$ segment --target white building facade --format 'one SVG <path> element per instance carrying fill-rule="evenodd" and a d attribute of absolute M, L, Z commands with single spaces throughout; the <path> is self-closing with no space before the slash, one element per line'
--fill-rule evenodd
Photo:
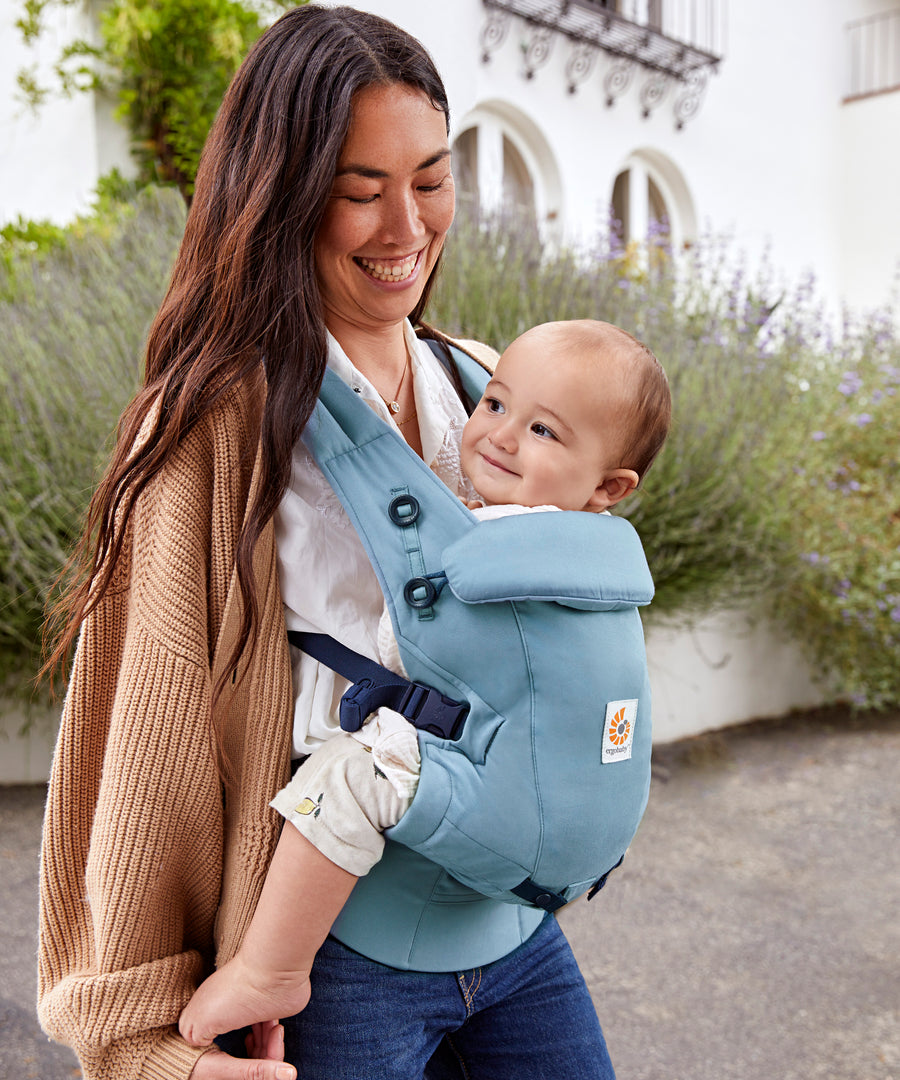
<path fill-rule="evenodd" d="M 357 0 L 357 5 L 396 21 L 421 39 L 433 54 L 449 89 L 459 184 L 486 209 L 517 203 L 531 208 L 548 235 L 576 241 L 590 240 L 607 221 L 610 204 L 626 238 L 643 238 L 653 219 L 665 218 L 676 244 L 710 233 L 734 237 L 735 249 L 768 258 L 789 283 L 812 271 L 826 299 L 866 308 L 888 303 L 900 258 L 900 6 L 891 0 L 569 0 Z M 65 221 L 87 205 L 98 176 L 115 164 L 128 165 L 125 133 L 111 120 L 111 105 L 87 96 L 50 104 L 34 117 L 15 102 L 15 73 L 35 60 L 47 66 L 65 41 L 91 30 L 90 9 L 67 8 L 54 17 L 49 33 L 36 50 L 25 51 L 14 25 L 21 0 L 0 0 L 0 223 L 20 215 Z"/>
<path fill-rule="evenodd" d="M 863 309 L 888 303 L 900 255 L 900 3 L 894 0 L 497 0 L 356 0 L 356 5 L 392 19 L 420 38 L 432 52 L 448 87 L 455 169 L 461 194 L 486 208 L 525 206 L 548 237 L 588 243 L 607 222 L 613 204 L 625 240 L 644 237 L 654 221 L 666 220 L 674 243 L 689 243 L 704 234 L 726 235 L 752 258 L 765 251 L 789 284 L 812 270 L 825 299 Z M 648 642 L 657 739 L 665 741 L 719 726 L 815 704 L 821 699 L 798 649 L 736 613 L 716 614 L 683 632 L 652 626 Z M 20 216 L 66 221 L 88 207 L 98 178 L 115 164 L 128 168 L 126 133 L 112 121 L 110 104 L 85 95 L 49 105 L 33 117 L 14 102 L 15 72 L 33 61 L 14 27 L 19 0 L 0 0 L 0 224 Z M 52 742 L 52 723 L 11 744 L 0 783 L 43 778 Z M 90 11 L 68 8 L 57 16 L 35 59 L 47 66 L 65 42 L 91 31 Z M 17 730 L 20 721 L 0 707 L 0 738 Z"/>

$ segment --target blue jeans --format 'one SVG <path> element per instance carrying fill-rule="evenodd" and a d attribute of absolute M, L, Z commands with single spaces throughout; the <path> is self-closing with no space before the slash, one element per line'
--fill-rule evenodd
<path fill-rule="evenodd" d="M 312 971 L 312 998 L 305 1011 L 284 1021 L 287 1060 L 297 1067 L 300 1080 L 546 1080 L 614 1080 L 614 1073 L 597 1016 L 581 974 L 555 918 L 547 917 L 530 939 L 506 957 L 483 968 L 454 973 L 426 973 L 397 970 L 371 961 L 329 937 L 319 952 Z M 233 1044 L 219 1043 L 234 1054 Z"/>

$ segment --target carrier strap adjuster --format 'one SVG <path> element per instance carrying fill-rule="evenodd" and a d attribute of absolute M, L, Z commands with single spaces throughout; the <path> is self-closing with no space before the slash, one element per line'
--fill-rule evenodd
<path fill-rule="evenodd" d="M 624 852 L 617 863 L 608 870 L 599 878 L 594 883 L 587 894 L 587 900 L 593 899 L 597 894 L 606 884 L 610 874 L 622 864 L 625 855 Z"/>
<path fill-rule="evenodd" d="M 416 727 L 448 740 L 458 739 L 469 711 L 468 702 L 461 703 L 424 684 L 410 681 L 339 643 L 326 635 L 289 631 L 288 636 L 291 643 L 352 682 L 341 699 L 339 714 L 341 729 L 350 732 L 358 731 L 371 713 L 384 706 L 398 712 Z"/>
<path fill-rule="evenodd" d="M 522 883 L 508 890 L 521 899 L 532 905 L 552 913 L 563 907 L 568 901 L 563 895 L 541 887 L 530 878 L 526 878 Z"/>

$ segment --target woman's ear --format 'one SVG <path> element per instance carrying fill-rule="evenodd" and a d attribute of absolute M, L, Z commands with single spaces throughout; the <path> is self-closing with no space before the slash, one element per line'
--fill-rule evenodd
<path fill-rule="evenodd" d="M 638 474 L 634 470 L 626 469 L 616 469 L 605 476 L 592 495 L 586 508 L 595 512 L 607 509 L 620 501 L 629 494 L 638 486 L 639 480 Z"/>

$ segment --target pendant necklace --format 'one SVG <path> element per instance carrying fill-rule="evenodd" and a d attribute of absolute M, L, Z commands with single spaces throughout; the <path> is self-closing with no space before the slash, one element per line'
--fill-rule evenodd
<path fill-rule="evenodd" d="M 408 369 L 410 365 L 408 351 L 407 353 L 406 362 L 396 391 L 393 399 L 389 400 L 379 393 L 388 409 L 395 415 L 399 412 L 400 408 L 399 399 Z"/>

